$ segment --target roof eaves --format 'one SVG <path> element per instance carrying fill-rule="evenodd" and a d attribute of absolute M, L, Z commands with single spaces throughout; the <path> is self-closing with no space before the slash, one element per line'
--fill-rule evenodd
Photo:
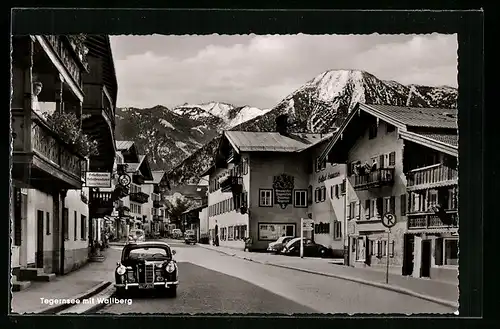
<path fill-rule="evenodd" d="M 422 145 L 448 154 L 453 156 L 458 157 L 458 147 L 453 145 L 448 144 L 441 141 L 424 136 L 417 133 L 405 131 L 401 131 L 400 134 L 402 138 Z"/>

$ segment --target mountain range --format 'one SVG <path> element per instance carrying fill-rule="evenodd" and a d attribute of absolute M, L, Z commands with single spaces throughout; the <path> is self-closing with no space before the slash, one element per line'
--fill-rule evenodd
<path fill-rule="evenodd" d="M 357 102 L 372 104 L 398 105 L 420 107 L 457 108 L 458 89 L 447 86 L 434 87 L 415 85 L 404 85 L 395 81 L 381 80 L 367 72 L 359 70 L 329 70 L 318 75 L 290 94 L 271 109 L 260 109 L 249 106 L 235 106 L 227 103 L 213 102 L 198 105 L 186 104 L 170 109 L 160 105 L 149 109 L 123 108 L 116 111 L 116 131 L 117 139 L 134 140 L 140 149 L 148 154 L 153 168 L 168 170 L 170 179 L 179 184 L 198 180 L 198 175 L 212 164 L 214 152 L 223 130 L 268 131 L 275 131 L 275 118 L 281 114 L 288 113 L 291 132 L 326 132 L 341 125 L 343 120 Z"/>

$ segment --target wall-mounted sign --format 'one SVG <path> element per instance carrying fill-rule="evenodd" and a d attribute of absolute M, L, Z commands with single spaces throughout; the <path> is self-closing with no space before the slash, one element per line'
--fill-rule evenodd
<path fill-rule="evenodd" d="M 86 187 L 97 188 L 110 188 L 111 186 L 111 173 L 109 172 L 86 172 L 85 181 Z"/>
<path fill-rule="evenodd" d="M 340 172 L 334 172 L 326 175 L 326 174 L 319 176 L 318 181 L 318 183 L 321 183 L 329 179 L 332 179 L 337 177 L 340 176 Z"/>
<path fill-rule="evenodd" d="M 287 205 L 292 204 L 293 200 L 292 197 L 294 186 L 294 177 L 284 174 L 278 176 L 274 176 L 273 181 L 273 187 L 274 191 L 275 203 L 281 206 L 282 209 L 285 209 Z"/>
<path fill-rule="evenodd" d="M 131 182 L 131 177 L 127 174 L 123 174 L 119 176 L 118 181 L 119 184 L 125 187 L 129 186 L 129 185 Z"/>

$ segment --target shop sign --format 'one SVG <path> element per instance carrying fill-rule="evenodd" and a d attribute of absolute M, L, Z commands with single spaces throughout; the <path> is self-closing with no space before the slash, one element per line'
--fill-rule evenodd
<path fill-rule="evenodd" d="M 329 179 L 332 179 L 337 177 L 340 176 L 340 172 L 334 172 L 332 173 L 326 174 L 319 176 L 318 181 L 318 183 L 321 183 Z"/>
<path fill-rule="evenodd" d="M 274 176 L 273 180 L 273 184 L 275 203 L 279 205 L 283 209 L 285 209 L 287 205 L 292 204 L 293 200 L 292 197 L 294 186 L 294 177 L 284 174 L 278 176 Z"/>

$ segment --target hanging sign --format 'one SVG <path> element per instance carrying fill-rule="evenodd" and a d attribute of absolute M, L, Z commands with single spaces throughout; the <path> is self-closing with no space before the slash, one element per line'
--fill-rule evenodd
<path fill-rule="evenodd" d="M 110 188 L 111 186 L 111 173 L 109 172 L 86 172 L 85 179 L 85 185 L 86 187 L 95 188 Z"/>

